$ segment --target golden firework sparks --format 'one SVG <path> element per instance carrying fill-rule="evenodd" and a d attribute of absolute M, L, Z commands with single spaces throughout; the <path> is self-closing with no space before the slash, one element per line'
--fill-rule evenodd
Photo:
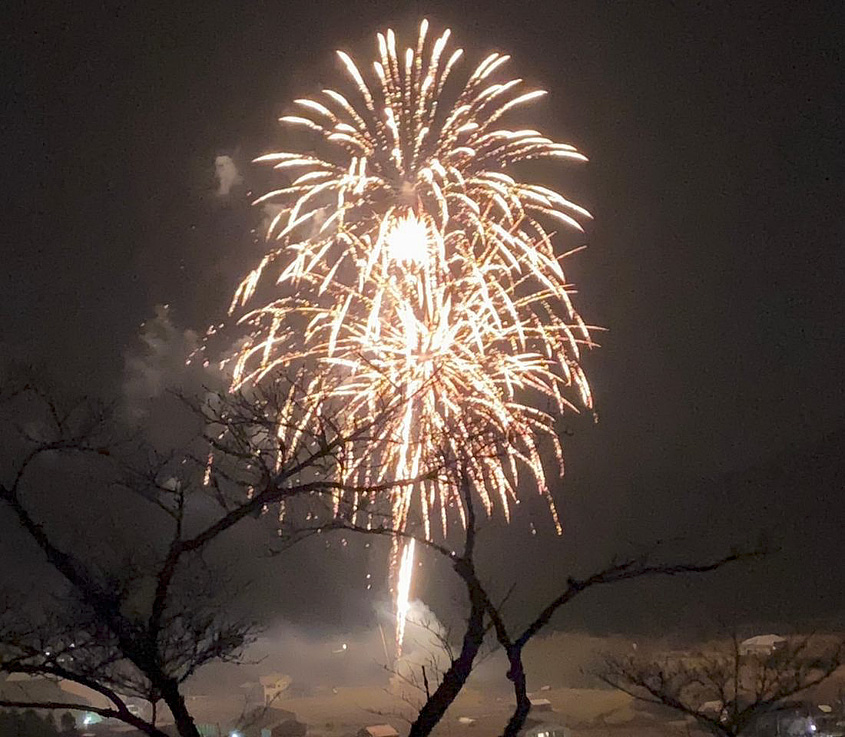
<path fill-rule="evenodd" d="M 396 631 L 397 651 L 400 656 L 408 614 L 410 610 L 410 592 L 413 572 L 415 545 L 413 537 L 403 548 L 398 574 L 396 601 L 396 608 L 397 626 Z"/>
<path fill-rule="evenodd" d="M 353 83 L 353 96 L 326 89 L 318 99 L 296 99 L 300 113 L 281 118 L 284 123 L 308 128 L 322 140 L 313 153 L 281 152 L 259 157 L 287 176 L 288 182 L 256 200 L 279 208 L 266 234 L 272 249 L 238 287 L 231 308 L 251 333 L 234 359 L 234 387 L 259 381 L 279 370 L 308 361 L 315 366 L 309 413 L 319 414 L 323 402 L 342 400 L 341 422 L 352 424 L 374 417 L 386 392 L 399 393 L 404 407 L 373 439 L 367 456 L 383 459 L 377 467 L 351 457 L 345 467 L 346 479 L 378 484 L 392 478 L 416 478 L 440 452 L 461 458 L 478 428 L 502 441 L 505 452 L 467 456 L 468 471 L 487 515 L 499 504 L 507 519 L 516 500 L 520 468 L 526 468 L 549 505 L 556 529 L 561 530 L 538 445 L 544 439 L 553 447 L 557 470 L 563 472 L 563 458 L 554 425 L 556 414 L 593 403 L 581 362 L 581 347 L 593 345 L 589 330 L 570 302 L 570 290 L 552 239 L 554 227 L 580 228 L 589 213 L 553 189 L 518 178 L 517 163 L 531 159 L 587 160 L 573 146 L 551 140 L 536 130 L 504 128 L 508 112 L 545 94 L 541 90 L 523 91 L 521 80 L 495 81 L 508 57 L 494 52 L 480 63 L 452 98 L 444 92 L 462 51 L 447 52 L 450 31 L 429 42 L 427 22 L 423 21 L 415 47 L 399 53 L 393 31 L 380 34 L 372 84 L 346 52 L 337 53 Z M 436 523 L 445 536 L 450 509 L 463 519 L 465 502 L 452 484 L 433 477 L 417 484 L 399 486 L 391 496 L 391 524 L 402 530 L 418 516 L 427 537 Z M 275 283 L 270 302 L 259 298 L 267 281 Z M 336 511 L 345 502 L 357 509 L 361 500 L 336 498 Z M 391 556 L 394 573 L 399 562 L 399 545 Z M 413 557 L 406 547 L 402 562 Z"/>

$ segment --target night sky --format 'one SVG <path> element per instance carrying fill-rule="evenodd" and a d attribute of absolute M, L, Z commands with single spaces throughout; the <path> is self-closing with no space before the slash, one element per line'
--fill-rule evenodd
<path fill-rule="evenodd" d="M 340 47 L 368 59 L 375 31 L 391 25 L 406 36 L 423 16 L 437 28 L 447 25 L 473 62 L 493 48 L 513 54 L 509 71 L 551 91 L 531 116 L 544 131 L 573 143 L 592 159 L 586 167 L 560 167 L 560 188 L 595 213 L 585 250 L 567 263 L 582 316 L 608 329 L 585 363 L 595 390 L 598 416 L 570 419 L 566 479 L 556 490 L 567 530 L 564 541 L 553 540 L 548 520 L 522 518 L 489 545 L 491 558 L 512 552 L 511 579 L 526 560 L 550 578 L 570 564 L 593 565 L 628 544 L 677 535 L 715 551 L 765 532 L 784 549 L 771 563 L 717 579 L 706 597 L 687 586 L 629 589 L 622 599 L 601 595 L 565 620 L 575 626 L 615 629 L 718 606 L 747 615 L 765 606 L 769 618 L 785 620 L 843 617 L 845 590 L 839 568 L 844 551 L 845 343 L 845 248 L 845 66 L 845 6 L 840 2 L 550 2 L 238 2 L 124 3 L 7 4 L 0 14 L 4 82 L 0 113 L 3 146 L 0 346 L 8 359 L 47 365 L 77 391 L 114 392 L 124 387 L 126 355 L 137 350 L 138 327 L 166 302 L 178 328 L 201 330 L 222 316 L 233 287 L 262 251 L 245 193 L 223 199 L 215 195 L 214 160 L 221 153 L 234 158 L 249 188 L 260 190 L 268 181 L 247 162 L 285 142 L 276 120 L 293 97 L 304 96 L 340 77 L 331 52 Z M 551 590 L 549 581 L 523 589 L 527 603 Z M 660 601 L 660 616 L 647 609 L 645 600 Z M 444 598 L 429 579 L 432 600 Z"/>

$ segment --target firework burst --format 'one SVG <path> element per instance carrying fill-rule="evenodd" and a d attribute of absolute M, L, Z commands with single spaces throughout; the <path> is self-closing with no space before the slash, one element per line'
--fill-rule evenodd
<path fill-rule="evenodd" d="M 581 347 L 593 345 L 588 329 L 570 302 L 570 290 L 552 241 L 554 227 L 579 229 L 588 212 L 550 188 L 520 180 L 513 167 L 527 159 L 586 159 L 572 145 L 554 142 L 535 130 L 504 128 L 508 112 L 541 96 L 543 91 L 522 91 L 521 80 L 495 81 L 508 57 L 495 53 L 482 60 L 451 99 L 445 90 L 463 52 L 447 52 L 449 31 L 430 41 L 424 20 L 415 46 L 399 54 L 394 33 L 379 34 L 373 82 L 369 83 L 349 55 L 337 52 L 352 82 L 352 95 L 325 89 L 319 99 L 297 99 L 300 114 L 282 117 L 284 123 L 309 129 L 322 140 L 315 153 L 277 152 L 258 158 L 287 176 L 287 183 L 256 200 L 278 208 L 266 235 L 273 248 L 239 286 L 231 306 L 250 335 L 234 359 L 234 387 L 257 382 L 293 365 L 313 365 L 313 413 L 326 401 L 342 402 L 342 421 L 351 424 L 371 418 L 379 411 L 378 399 L 390 393 L 402 397 L 402 409 L 374 438 L 368 455 L 382 459 L 377 468 L 351 457 L 344 466 L 345 479 L 377 484 L 393 478 L 417 478 L 436 455 L 466 456 L 467 444 L 478 432 L 499 438 L 505 452 L 469 454 L 466 462 L 474 487 L 488 515 L 498 505 L 508 519 L 517 497 L 520 469 L 527 469 L 548 504 L 557 530 L 561 528 L 547 482 L 538 443 L 547 441 L 554 450 L 556 471 L 563 473 L 562 455 L 554 425 L 556 414 L 591 404 L 590 388 L 581 366 Z M 427 537 L 438 527 L 445 536 L 451 511 L 463 520 L 466 507 L 454 484 L 435 478 L 397 488 L 390 498 L 390 522 L 401 530 L 418 518 Z M 358 509 L 360 500 L 336 498 L 336 509 L 346 502 Z M 406 550 L 401 560 L 410 572 L 413 554 Z M 399 567 L 399 547 L 394 548 L 394 569 Z"/>

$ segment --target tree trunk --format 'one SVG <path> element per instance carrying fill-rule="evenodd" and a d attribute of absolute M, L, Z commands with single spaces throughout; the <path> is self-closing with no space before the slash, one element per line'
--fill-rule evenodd
<path fill-rule="evenodd" d="M 483 642 L 485 633 L 483 618 L 484 614 L 484 600 L 471 591 L 471 610 L 461 650 L 458 656 L 451 664 L 445 673 L 442 681 L 421 709 L 409 732 L 409 737 L 427 737 L 442 718 L 448 708 L 454 701 L 464 686 L 472 671 L 475 658 Z"/>
<path fill-rule="evenodd" d="M 186 706 L 184 698 L 179 690 L 178 684 L 174 682 L 168 682 L 165 686 L 161 688 L 161 695 L 162 699 L 168 707 L 173 717 L 178 734 L 182 737 L 201 737 L 193 719 Z"/>
<path fill-rule="evenodd" d="M 509 649 L 508 656 L 510 667 L 506 677 L 513 682 L 516 701 L 516 706 L 503 732 L 503 737 L 516 737 L 523 726 L 531 708 L 531 702 L 527 695 L 527 687 L 524 669 L 521 658 L 521 648 L 515 647 Z"/>

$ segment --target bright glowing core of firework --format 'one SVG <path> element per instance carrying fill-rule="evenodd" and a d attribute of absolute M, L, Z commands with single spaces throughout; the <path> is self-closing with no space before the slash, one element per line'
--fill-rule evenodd
<path fill-rule="evenodd" d="M 509 521 L 524 474 L 547 502 L 556 530 L 562 531 L 546 473 L 563 473 L 563 455 L 555 425 L 558 415 L 592 405 L 590 387 L 581 365 L 581 349 L 594 345 L 588 328 L 574 307 L 555 236 L 560 227 L 579 232 L 590 213 L 551 188 L 525 179 L 519 165 L 527 160 L 586 161 L 573 145 L 553 141 L 535 129 L 507 123 L 510 112 L 543 96 L 543 90 L 524 90 L 521 79 L 501 80 L 500 73 L 510 57 L 493 52 L 455 87 L 454 76 L 462 50 L 448 51 L 449 31 L 432 40 L 423 20 L 415 46 L 402 51 L 392 30 L 378 36 L 378 51 L 369 80 L 346 52 L 337 52 L 351 83 L 343 92 L 326 88 L 318 98 L 295 100 L 299 114 L 283 116 L 282 122 L 311 131 L 318 140 L 307 152 L 278 152 L 258 158 L 280 172 L 281 185 L 256 201 L 277 206 L 267 236 L 269 251 L 237 289 L 231 308 L 250 332 L 233 358 L 233 388 L 260 382 L 292 367 L 313 366 L 305 403 L 297 407 L 307 422 L 321 416 L 326 406 L 342 409 L 332 421 L 340 433 L 381 417 L 386 396 L 400 406 L 383 425 L 372 429 L 367 449 L 343 463 L 342 485 L 360 487 L 418 478 L 418 483 L 397 485 L 385 500 L 338 491 L 334 509 L 370 525 L 374 509 L 386 510 L 392 526 L 401 531 L 418 524 L 426 538 L 446 533 L 450 519 L 466 522 L 465 500 L 451 478 L 424 474 L 436 458 L 462 458 L 475 495 L 488 516 L 498 508 Z M 390 569 L 401 632 L 404 628 L 413 553 L 394 540 Z M 310 436 L 287 418 L 278 438 L 289 451 Z M 496 448 L 474 446 L 475 438 L 496 438 Z"/>
<path fill-rule="evenodd" d="M 392 261 L 402 264 L 406 263 L 421 264 L 427 262 L 429 251 L 429 235 L 426 223 L 411 213 L 398 218 L 385 238 L 386 245 L 389 257 Z"/>

